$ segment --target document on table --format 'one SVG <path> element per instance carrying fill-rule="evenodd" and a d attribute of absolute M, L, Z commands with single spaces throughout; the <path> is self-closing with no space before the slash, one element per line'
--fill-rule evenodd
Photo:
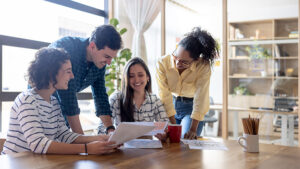
<path fill-rule="evenodd" d="M 135 139 L 146 134 L 147 133 L 153 130 L 156 127 L 153 125 L 151 126 L 149 125 L 133 124 L 125 122 L 123 122 L 118 125 L 118 126 L 111 136 L 110 135 L 109 141 L 114 141 L 118 145 L 133 139 Z"/>
<path fill-rule="evenodd" d="M 181 140 L 183 143 L 188 145 L 190 149 L 194 149 L 211 150 L 225 150 L 227 151 L 228 149 L 222 142 L 210 141 L 195 140 L 191 140 L 181 139 Z"/>
<path fill-rule="evenodd" d="M 155 126 L 155 128 L 151 131 L 145 134 L 145 136 L 153 136 L 159 133 L 163 134 L 165 131 L 166 125 L 167 127 L 168 122 L 124 122 L 127 124 L 133 124 L 142 125 L 151 126 Z"/>
<path fill-rule="evenodd" d="M 135 139 L 124 143 L 124 148 L 162 148 L 162 144 L 161 141 L 157 140 L 143 139 Z"/>

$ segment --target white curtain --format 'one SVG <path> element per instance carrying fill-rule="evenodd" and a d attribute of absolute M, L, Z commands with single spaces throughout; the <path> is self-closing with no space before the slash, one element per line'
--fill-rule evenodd
<path fill-rule="evenodd" d="M 130 21 L 134 30 L 134 35 L 132 45 L 132 49 L 133 57 L 140 57 L 147 63 L 146 47 L 145 46 L 144 32 L 148 29 L 156 17 L 159 13 L 161 9 L 162 0 L 123 0 L 124 7 Z"/>

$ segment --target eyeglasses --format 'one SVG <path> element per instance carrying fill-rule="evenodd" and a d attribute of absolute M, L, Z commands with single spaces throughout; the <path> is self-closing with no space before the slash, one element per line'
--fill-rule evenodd
<path fill-rule="evenodd" d="M 175 49 L 172 54 L 173 57 L 175 61 L 178 61 L 176 62 L 180 63 L 185 67 L 189 67 L 192 63 L 194 61 L 190 61 L 180 60 L 177 54 L 176 49 Z"/>

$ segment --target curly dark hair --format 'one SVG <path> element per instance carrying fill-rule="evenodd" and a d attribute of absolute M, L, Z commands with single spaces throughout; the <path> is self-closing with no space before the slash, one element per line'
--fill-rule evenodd
<path fill-rule="evenodd" d="M 57 82 L 56 77 L 60 68 L 62 64 L 66 63 L 67 60 L 71 60 L 69 55 L 64 49 L 58 48 L 49 48 L 45 47 L 38 50 L 35 55 L 35 59 L 31 62 L 29 68 L 28 67 L 29 84 L 33 87 L 37 88 L 39 90 L 44 89 L 48 89 L 49 87 L 49 83 L 52 82 L 54 86 Z"/>
<path fill-rule="evenodd" d="M 129 83 L 130 73 L 130 68 L 135 65 L 141 65 L 145 71 L 147 76 L 149 77 L 149 81 L 147 83 L 145 87 L 145 90 L 149 93 L 153 92 L 152 91 L 151 82 L 151 75 L 149 70 L 147 66 L 144 61 L 140 58 L 139 57 L 135 57 L 131 59 L 130 59 L 125 66 L 124 69 L 122 80 L 121 91 L 122 92 L 120 102 L 120 107 L 121 121 L 124 122 L 133 122 L 134 120 L 133 114 L 134 110 L 133 98 L 134 92 Z"/>
<path fill-rule="evenodd" d="M 95 42 L 96 45 L 98 50 L 104 49 L 105 45 L 106 46 L 113 50 L 119 50 L 122 46 L 122 40 L 120 35 L 113 26 L 109 25 L 101 25 L 103 26 L 95 27 L 97 28 L 93 31 L 89 40 L 89 42 Z"/>
<path fill-rule="evenodd" d="M 211 65 L 213 64 L 215 59 L 219 56 L 219 50 L 217 42 L 214 39 L 207 31 L 203 30 L 199 27 L 194 27 L 191 32 L 187 33 L 183 39 L 179 42 L 179 46 L 183 47 L 185 50 L 189 52 L 191 57 L 195 60 L 196 60 L 201 57 L 205 63 L 210 63 Z"/>

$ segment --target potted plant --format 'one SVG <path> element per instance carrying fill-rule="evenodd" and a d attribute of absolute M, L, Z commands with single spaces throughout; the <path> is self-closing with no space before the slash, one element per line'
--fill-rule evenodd
<path fill-rule="evenodd" d="M 247 89 L 246 87 L 241 84 L 240 85 L 235 87 L 234 90 L 234 94 L 237 95 L 250 95 L 250 93 Z"/>
<path fill-rule="evenodd" d="M 130 58 L 131 58 L 132 54 L 131 50 L 128 48 L 124 48 L 118 52 L 117 57 L 113 59 L 110 65 L 106 68 L 105 83 L 105 84 L 108 89 L 107 94 L 108 92 L 108 95 L 112 94 L 115 90 L 120 90 L 121 86 L 121 79 L 122 69 L 123 67 Z M 127 32 L 127 29 L 125 28 L 118 28 L 119 22 L 116 18 L 112 18 L 111 20 L 110 18 L 110 24 L 115 27 L 116 30 L 122 35 Z"/>
<path fill-rule="evenodd" d="M 267 58 L 265 59 L 271 58 L 271 56 L 270 51 L 269 51 L 265 48 L 262 47 L 258 45 L 253 45 L 251 46 L 249 48 L 249 46 L 245 48 L 247 52 L 248 52 L 251 59 L 260 59 Z"/>

